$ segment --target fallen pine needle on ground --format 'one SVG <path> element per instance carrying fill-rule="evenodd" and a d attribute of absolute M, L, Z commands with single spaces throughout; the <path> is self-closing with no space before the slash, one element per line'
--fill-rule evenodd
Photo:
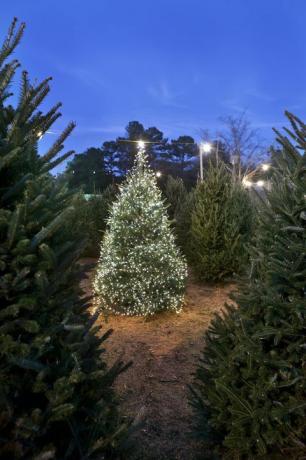
<path fill-rule="evenodd" d="M 126 362 L 132 360 L 133 364 L 129 369 L 118 377 L 115 388 L 121 400 L 120 410 L 126 417 L 140 421 L 140 428 L 134 435 L 136 449 L 127 460 L 194 460 L 199 458 L 199 447 L 190 435 L 192 420 L 192 411 L 188 403 L 188 384 L 192 383 L 192 375 L 195 370 L 197 362 L 204 345 L 203 336 L 215 312 L 221 311 L 224 304 L 228 299 L 229 293 L 235 288 L 233 284 L 211 286 L 196 283 L 190 279 L 187 286 L 184 308 L 180 314 L 165 312 L 158 314 L 151 318 L 119 316 L 111 315 L 105 317 L 102 313 L 99 319 L 103 326 L 103 330 L 111 328 L 115 330 L 107 341 L 105 359 L 111 364 L 120 357 Z M 83 286 L 88 295 L 90 292 L 90 276 Z M 85 259 L 86 263 L 95 261 Z"/>

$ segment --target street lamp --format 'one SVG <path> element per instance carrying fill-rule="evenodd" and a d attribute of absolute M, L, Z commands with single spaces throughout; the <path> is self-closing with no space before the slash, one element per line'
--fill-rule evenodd
<path fill-rule="evenodd" d="M 204 143 L 202 143 L 203 152 L 207 154 L 211 152 L 212 146 L 210 143 L 206 142 Z"/>
<path fill-rule="evenodd" d="M 203 153 L 205 154 L 209 154 L 211 151 L 212 147 L 210 143 L 208 142 L 202 142 L 200 145 L 199 152 L 200 150 L 200 178 L 202 182 L 203 180 Z"/>

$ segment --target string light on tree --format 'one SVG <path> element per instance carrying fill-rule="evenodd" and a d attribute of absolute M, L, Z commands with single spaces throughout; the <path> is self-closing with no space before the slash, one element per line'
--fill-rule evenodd
<path fill-rule="evenodd" d="M 242 183 L 244 187 L 248 188 L 252 186 L 253 185 L 252 182 L 245 177 L 242 179 Z"/>
<path fill-rule="evenodd" d="M 269 181 L 265 181 L 261 179 L 260 179 L 255 182 L 253 182 L 249 179 L 255 178 L 253 177 L 257 175 L 261 171 L 267 172 L 272 166 L 268 163 L 264 163 L 259 165 L 253 170 L 244 176 L 242 180 L 242 185 L 247 188 L 254 186 L 261 187 L 259 188 L 265 187 L 269 188 Z"/>
<path fill-rule="evenodd" d="M 101 251 L 93 286 L 96 294 L 103 308 L 116 314 L 131 315 L 151 315 L 162 310 L 171 310 L 178 313 L 182 309 L 187 271 L 186 263 L 176 246 L 161 193 L 156 184 L 156 174 L 149 168 L 145 152 L 145 141 L 139 141 L 135 165 L 120 189 L 119 199 L 113 204 L 108 222 L 108 227 L 101 245 Z"/>
<path fill-rule="evenodd" d="M 144 150 L 145 148 L 145 142 L 142 140 L 140 140 L 136 143 L 138 144 L 138 148 L 141 150 Z"/>

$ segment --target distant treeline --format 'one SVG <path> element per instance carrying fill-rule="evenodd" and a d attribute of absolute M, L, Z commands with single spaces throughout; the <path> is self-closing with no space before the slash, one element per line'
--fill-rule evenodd
<path fill-rule="evenodd" d="M 64 174 L 69 177 L 69 182 L 72 187 L 78 187 L 82 186 L 85 193 L 95 193 L 103 191 L 110 184 L 120 182 L 126 174 L 132 167 L 138 147 L 137 141 L 142 140 L 146 142 L 146 151 L 152 168 L 161 173 L 160 181 L 163 182 L 168 175 L 182 178 L 187 188 L 191 187 L 196 183 L 199 173 L 199 147 L 194 138 L 188 135 L 183 135 L 170 140 L 164 136 L 163 132 L 155 127 L 145 128 L 139 121 L 130 121 L 126 128 L 126 135 L 113 140 L 104 142 L 101 147 L 90 147 L 84 152 L 76 155 L 68 164 Z M 212 148 L 210 154 L 205 156 L 203 160 L 205 169 L 210 159 L 214 160 L 217 158 L 229 164 L 235 159 L 241 166 L 260 153 L 255 131 L 251 127 L 244 114 L 239 117 L 228 117 L 225 121 L 226 129 L 210 140 Z M 208 133 L 203 131 L 203 139 L 208 139 Z"/>

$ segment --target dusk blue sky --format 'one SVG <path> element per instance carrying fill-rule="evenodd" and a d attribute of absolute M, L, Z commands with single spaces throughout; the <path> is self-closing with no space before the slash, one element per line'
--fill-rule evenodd
<path fill-rule="evenodd" d="M 48 104 L 63 101 L 63 117 L 52 130 L 59 131 L 70 120 L 76 121 L 77 127 L 66 146 L 80 152 L 91 146 L 100 146 L 102 142 L 123 134 L 129 120 L 139 120 L 146 126 L 156 126 L 170 138 L 185 134 L 199 138 L 200 129 L 210 129 L 212 134 L 219 128 L 219 117 L 246 110 L 253 124 L 269 142 L 273 139 L 272 126 L 281 127 L 285 122 L 283 113 L 286 108 L 305 119 L 306 87 L 306 63 L 305 54 L 306 32 L 306 0 L 56 0 L 10 0 L 1 11 L 1 34 L 3 38 L 12 17 L 16 16 L 27 23 L 25 37 L 15 54 L 33 78 L 41 79 L 52 74 L 54 78 Z M 41 142 L 44 146 L 55 139 L 45 139 Z"/>

